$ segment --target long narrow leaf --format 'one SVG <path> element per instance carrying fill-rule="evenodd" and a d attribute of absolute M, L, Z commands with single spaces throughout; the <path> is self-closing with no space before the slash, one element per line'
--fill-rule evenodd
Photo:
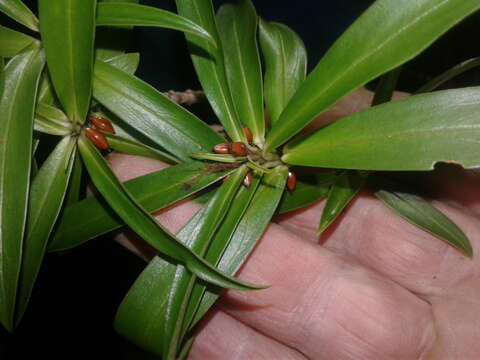
<path fill-rule="evenodd" d="M 153 260 L 136 281 L 122 303 L 117 314 L 115 324 L 116 330 L 138 345 L 166 359 L 175 358 L 183 324 L 183 320 L 185 311 L 195 279 L 183 266 L 170 264 L 160 259 Z M 222 210 L 229 205 L 231 198 L 246 172 L 242 171 L 237 173 L 213 195 L 208 204 L 193 217 L 180 231 L 177 235 L 185 244 L 199 253 L 205 250 L 214 234 L 211 230 L 219 225 L 219 219 L 227 214 L 222 214 Z M 232 206 L 237 206 L 238 196 Z M 161 271 L 161 278 L 157 275 Z M 189 234 L 197 234 L 193 237 Z"/>
<path fill-rule="evenodd" d="M 286 168 L 280 168 L 271 173 L 263 176 L 262 181 L 253 198 L 250 205 L 239 224 L 238 224 L 226 250 L 217 264 L 218 268 L 227 273 L 231 274 L 235 274 L 247 258 L 257 242 L 263 234 L 277 207 L 285 188 L 288 171 Z M 199 321 L 207 312 L 217 299 L 221 290 L 217 289 L 211 287 L 206 291 L 196 312 L 193 321 L 189 324 L 191 328 L 196 325 Z"/>
<path fill-rule="evenodd" d="M 446 216 L 419 196 L 404 192 L 384 190 L 375 191 L 375 195 L 380 199 L 392 210 L 406 220 L 415 225 L 445 241 L 468 256 L 473 257 L 473 251 L 468 239 L 461 229 Z"/>
<path fill-rule="evenodd" d="M 128 226 L 151 245 L 167 256 L 182 263 L 192 272 L 205 281 L 223 287 L 244 290 L 257 289 L 262 288 L 255 285 L 244 283 L 220 272 L 192 252 L 159 224 L 131 195 L 124 186 L 120 183 L 99 152 L 83 135 L 79 140 L 79 148 L 82 158 L 92 180 L 101 194 L 106 198 L 109 204 Z"/>
<path fill-rule="evenodd" d="M 470 70 L 480 66 L 480 57 L 476 57 L 462 62 L 429 81 L 413 93 L 418 94 L 432 91 L 436 89 L 443 84 L 452 79 Z"/>
<path fill-rule="evenodd" d="M 84 124 L 90 103 L 93 65 L 93 50 L 95 30 L 95 16 L 96 0 L 39 0 L 39 14 L 40 12 L 42 42 L 45 48 L 49 72 L 57 95 L 69 119 L 73 122 Z"/>
<path fill-rule="evenodd" d="M 0 56 L 7 58 L 10 58 L 16 55 L 35 41 L 35 39 L 29 36 L 17 31 L 8 28 L 0 25 Z"/>
<path fill-rule="evenodd" d="M 75 155 L 76 137 L 64 137 L 58 144 L 39 170 L 32 183 L 29 198 L 28 218 L 22 258 L 22 262 L 17 299 L 16 316 L 16 325 L 20 322 L 26 309 L 36 277 L 43 259 L 49 237 L 63 203 Z"/>
<path fill-rule="evenodd" d="M 38 20 L 35 16 L 30 10 L 21 0 L 0 0 L 0 11 L 7 15 L 16 21 L 37 32 L 39 24 Z"/>
<path fill-rule="evenodd" d="M 53 106 L 56 105 L 61 106 L 56 102 L 58 102 L 56 96 L 54 92 L 53 86 L 47 69 L 45 69 L 41 78 L 40 84 L 37 97 L 37 102 Z"/>
<path fill-rule="evenodd" d="M 257 191 L 263 175 L 254 173 L 252 176 L 252 183 L 249 188 L 242 187 L 237 194 L 221 226 L 216 233 L 206 254 L 206 260 L 212 264 L 218 264 L 229 245 L 237 228 Z M 188 298 L 188 306 L 185 311 L 183 326 L 181 334 L 181 338 L 183 339 L 191 327 L 203 298 L 207 288 L 205 283 L 196 281 Z"/>
<path fill-rule="evenodd" d="M 99 3 L 97 9 L 97 18 L 96 22 L 97 26 L 148 26 L 166 28 L 177 30 L 197 36 L 199 36 L 211 42 L 215 45 L 215 41 L 208 32 L 193 22 L 183 17 L 168 11 L 149 6 L 145 6 L 131 3 L 110 3 Z"/>
<path fill-rule="evenodd" d="M 123 54 L 127 48 L 131 47 L 133 40 L 133 26 L 103 26 L 97 29 L 95 43 L 95 59 L 104 61 L 115 56 Z M 138 4 L 140 0 L 98 0 L 98 3 L 108 3 L 112 2 L 117 3 L 129 3 Z"/>
<path fill-rule="evenodd" d="M 198 192 L 226 175 L 230 170 L 223 169 L 216 166 L 199 162 L 189 162 L 174 166 L 127 181 L 123 184 L 130 193 L 147 211 L 152 212 L 158 210 Z M 97 236 L 119 228 L 125 224 L 118 216 L 117 217 L 103 199 L 97 196 L 85 199 L 65 209 L 60 219 L 56 232 L 49 246 L 49 251 L 57 251 L 71 248 L 79 245 Z"/>
<path fill-rule="evenodd" d="M 175 164 L 179 162 L 176 158 L 166 153 L 153 148 L 136 141 L 128 139 L 123 138 L 112 134 L 104 133 L 104 134 L 107 139 L 110 148 L 116 151 L 134 155 L 142 156 L 151 158 L 163 161 L 170 164 Z"/>
<path fill-rule="evenodd" d="M 64 204 L 64 208 L 73 204 L 79 201 L 81 194 L 82 188 L 83 166 L 80 156 L 74 156 L 74 162 L 71 175 L 70 177 L 67 191 L 65 195 Z"/>
<path fill-rule="evenodd" d="M 255 9 L 250 0 L 241 0 L 239 4 L 225 4 L 218 11 L 216 18 L 224 55 L 226 73 L 229 87 L 235 91 L 234 104 L 238 117 L 252 132 L 254 142 L 260 145 L 264 143 L 265 128 L 264 115 L 262 74 L 256 38 L 258 19 Z"/>
<path fill-rule="evenodd" d="M 147 137 L 156 143 L 172 152 L 177 157 L 183 160 L 190 160 L 190 153 L 203 152 L 209 152 L 215 144 L 222 142 L 223 138 L 192 114 L 180 106 L 172 102 L 165 96 L 143 81 L 112 66 L 102 62 L 95 63 L 94 97 L 116 115 Z"/>
<path fill-rule="evenodd" d="M 385 72 L 399 66 L 419 53 L 458 22 L 480 8 L 480 3 L 476 0 L 419 0 L 415 1 L 377 0 L 335 43 L 308 77 L 291 100 L 278 122 L 273 127 L 267 138 L 266 149 L 273 149 L 284 143 L 309 123 L 313 118 L 326 110 L 346 94 Z"/>
<path fill-rule="evenodd" d="M 2 73 L 4 80 L 4 89 L 0 102 L 0 113 L 2 117 L 0 124 L 0 321 L 8 330 L 12 330 L 17 283 L 19 275 L 26 216 L 31 166 L 33 117 L 35 106 L 35 100 L 39 79 L 44 63 L 44 54 L 38 47 L 32 45 L 31 49 L 18 55 L 11 59 Z"/>
<path fill-rule="evenodd" d="M 211 0 L 176 0 L 177 8 L 180 15 L 194 22 L 203 28 L 214 38 L 217 45 L 216 49 L 210 42 L 191 35 L 186 34 L 186 38 L 189 46 L 193 63 L 203 89 L 215 113 L 224 127 L 227 133 L 233 141 L 245 141 L 245 137 L 239 120 L 234 107 L 231 91 L 229 87 L 225 72 L 224 61 L 221 43 L 216 26 L 213 8 Z"/>
<path fill-rule="evenodd" d="M 264 82 L 265 102 L 268 110 L 269 120 L 272 125 L 276 123 L 290 99 L 305 79 L 307 67 L 307 54 L 303 42 L 294 31 L 282 24 L 260 20 L 259 28 L 260 42 L 263 55 L 265 59 L 265 75 Z"/>
<path fill-rule="evenodd" d="M 328 198 L 322 213 L 319 226 L 317 233 L 319 234 L 325 231 L 341 214 L 346 207 L 359 191 L 365 182 L 365 176 L 363 175 L 352 172 L 347 172 L 337 176 L 335 181 L 328 194 Z"/>
<path fill-rule="evenodd" d="M 480 159 L 477 155 L 480 150 L 480 87 L 442 91 L 419 95 L 377 106 L 344 118 L 309 135 L 300 138 L 287 146 L 282 157 L 283 161 L 290 164 L 334 168 L 374 170 L 432 170 L 437 162 L 453 162 L 468 168 L 479 167 Z"/>

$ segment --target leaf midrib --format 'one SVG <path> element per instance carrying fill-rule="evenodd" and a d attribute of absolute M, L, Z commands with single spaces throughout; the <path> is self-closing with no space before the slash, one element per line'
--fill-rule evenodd
<path fill-rule="evenodd" d="M 409 29 L 414 26 L 424 18 L 444 5 L 451 0 L 444 0 L 443 2 L 429 9 L 423 14 L 422 14 L 413 21 L 406 25 L 401 28 L 391 36 L 386 39 L 370 52 L 359 58 L 351 64 L 351 66 L 346 69 L 340 75 L 335 78 L 331 78 L 328 85 L 325 87 L 313 97 L 304 101 L 302 108 L 305 109 L 310 107 L 313 103 L 318 102 L 321 97 L 337 83 L 350 74 L 352 70 L 356 68 L 380 50 L 385 47 L 395 39 Z M 287 124 L 284 120 L 283 123 Z M 298 115 L 301 112 L 297 112 Z M 287 139 L 292 136 L 288 136 Z M 295 122 L 290 122 L 293 124 Z M 304 126 L 300 127 L 303 128 Z"/>

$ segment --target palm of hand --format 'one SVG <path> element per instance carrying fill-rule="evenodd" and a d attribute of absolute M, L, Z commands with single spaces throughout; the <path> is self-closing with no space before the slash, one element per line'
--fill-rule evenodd
<path fill-rule="evenodd" d="M 391 212 L 379 201 L 363 193 L 349 207 L 339 223 L 322 236 L 323 247 L 319 246 L 315 233 L 323 202 L 284 216 L 271 225 L 239 274 L 240 279 L 251 282 L 271 285 L 270 289 L 248 292 L 228 291 L 204 324 L 190 353 L 190 359 L 461 359 L 477 359 L 480 352 L 480 263 L 475 256 L 473 261 L 439 240 L 408 223 Z M 454 184 L 446 179 L 438 186 L 447 199 L 435 205 L 458 224 L 471 240 L 475 255 L 480 253 L 480 204 L 475 203 L 480 194 L 476 188 L 479 182 L 471 173 L 456 171 Z M 123 180 L 155 170 L 163 166 L 156 161 L 114 154 L 109 161 Z M 158 219 L 172 231 L 177 231 L 199 207 L 194 204 L 186 202 L 158 213 Z"/>

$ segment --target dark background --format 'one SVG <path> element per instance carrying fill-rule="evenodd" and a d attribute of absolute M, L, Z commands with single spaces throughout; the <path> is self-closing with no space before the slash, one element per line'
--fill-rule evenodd
<path fill-rule="evenodd" d="M 104 237 L 90 242 L 74 250 L 59 254 L 49 254 L 40 273 L 30 306 L 23 322 L 15 334 L 11 335 L 0 329 L 0 359 L 20 359 L 26 356 L 46 356 L 50 359 L 100 358 L 133 359 L 147 359 L 151 358 L 121 339 L 113 330 L 112 326 L 116 308 L 144 264 L 108 238 Z M 283 22 L 295 30 L 304 41 L 309 54 L 309 69 L 313 67 L 332 43 L 358 15 L 374 1 L 368 0 L 306 0 L 294 2 L 283 0 L 254 0 L 259 15 L 267 20 Z M 199 88 L 181 33 L 160 29 L 135 29 L 132 51 L 140 51 L 142 56 L 138 75 L 161 90 Z M 455 28 L 417 58 L 404 67 L 399 85 L 400 90 L 413 91 L 429 79 L 459 62 L 478 55 L 478 32 L 480 15 L 476 14 Z M 471 71 L 447 85 L 453 87 L 479 84 L 479 71 Z M 143 4 L 156 6 L 160 3 L 162 8 L 174 11 L 174 1 L 143 0 Z M 1 24 L 12 25 L 6 18 L 0 17 Z M 225 1 L 213 1 L 217 6 Z"/>

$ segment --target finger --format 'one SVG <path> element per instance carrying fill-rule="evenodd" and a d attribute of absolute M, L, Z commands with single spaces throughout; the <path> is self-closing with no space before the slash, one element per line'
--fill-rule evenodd
<path fill-rule="evenodd" d="M 431 345 L 435 337 L 429 305 L 395 283 L 315 244 L 301 240 L 272 223 L 260 243 L 240 273 L 240 278 L 247 281 L 271 284 L 270 288 L 261 291 L 245 292 L 229 291 L 220 303 L 222 309 L 244 323 L 304 353 L 308 358 L 321 359 L 384 359 L 388 358 L 409 359 L 419 358 Z"/>
<path fill-rule="evenodd" d="M 320 202 L 290 217 L 278 221 L 283 227 L 301 233 L 304 238 L 323 242 L 324 246 L 336 253 L 351 257 L 360 263 L 384 275 L 412 291 L 425 296 L 438 295 L 461 281 L 466 277 L 480 275 L 480 264 L 470 259 L 441 240 L 408 222 L 389 209 L 379 200 L 363 192 L 350 205 L 343 214 L 320 238 L 315 235 L 316 227 L 325 202 Z M 480 252 L 479 224 L 477 219 L 464 209 L 435 201 L 435 206 L 451 219 L 464 231 L 471 241 L 474 253 Z"/>
<path fill-rule="evenodd" d="M 268 283 L 272 285 L 270 289 L 252 292 L 229 292 L 227 298 L 228 310 L 238 319 L 281 342 L 289 346 L 297 348 L 310 358 L 387 358 L 396 354 L 404 358 L 415 358 L 427 348 L 433 336 L 428 305 L 401 287 L 316 245 L 299 239 L 280 227 L 272 224 L 242 271 L 242 277 L 261 283 Z M 185 210 L 174 206 L 166 211 L 175 219 Z M 122 167 L 133 172 L 133 164 L 127 163 Z M 404 329 L 414 329 L 406 335 Z"/>
<path fill-rule="evenodd" d="M 262 334 L 247 326 L 223 312 L 217 310 L 212 313 L 205 322 L 196 338 L 189 355 L 189 360 L 198 360 L 251 359 L 270 359 L 293 360 L 306 360 L 305 356 L 294 350 Z"/>

